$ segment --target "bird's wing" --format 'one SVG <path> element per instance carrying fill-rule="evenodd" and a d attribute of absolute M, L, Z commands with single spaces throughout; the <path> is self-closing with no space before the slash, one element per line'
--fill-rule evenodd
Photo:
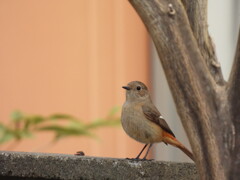
<path fill-rule="evenodd" d="M 142 109 L 144 114 L 147 119 L 157 124 L 158 125 L 167 132 L 174 136 L 175 137 L 174 133 L 172 131 L 165 120 L 164 119 L 161 115 L 160 113 L 155 106 L 151 103 L 148 103 L 144 105 L 143 104 Z"/>

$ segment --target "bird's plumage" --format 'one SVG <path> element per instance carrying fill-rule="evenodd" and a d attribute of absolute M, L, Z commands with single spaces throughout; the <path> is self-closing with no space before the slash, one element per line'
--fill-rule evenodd
<path fill-rule="evenodd" d="M 121 120 L 123 128 L 128 135 L 137 141 L 147 144 L 143 147 L 145 148 L 150 143 L 149 149 L 153 143 L 159 142 L 163 142 L 166 144 L 170 144 L 180 149 L 192 159 L 194 159 L 192 153 L 183 145 L 176 139 L 174 134 L 170 128 L 167 123 L 158 110 L 152 102 L 147 86 L 143 83 L 139 81 L 133 81 L 122 87 L 126 90 L 126 100 L 123 106 Z M 141 155 L 142 151 L 141 151 L 137 158 Z M 148 155 L 146 154 L 144 158 Z"/>
<path fill-rule="evenodd" d="M 159 111 L 157 109 L 152 103 L 147 103 L 149 104 L 144 104 L 142 107 L 143 112 L 146 118 L 151 121 L 155 123 L 161 127 L 162 129 L 166 131 L 170 134 L 175 137 L 174 133 L 172 131 L 165 120 L 164 119 L 161 115 Z"/>

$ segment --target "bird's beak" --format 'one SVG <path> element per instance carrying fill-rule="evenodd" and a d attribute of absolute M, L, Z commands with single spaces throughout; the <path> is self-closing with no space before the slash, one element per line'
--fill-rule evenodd
<path fill-rule="evenodd" d="M 130 87 L 126 86 L 123 86 L 121 87 L 127 90 L 130 90 Z"/>

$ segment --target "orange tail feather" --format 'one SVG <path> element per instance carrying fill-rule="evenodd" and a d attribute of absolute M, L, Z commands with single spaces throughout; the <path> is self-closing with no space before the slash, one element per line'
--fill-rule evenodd
<path fill-rule="evenodd" d="M 163 137 L 163 142 L 170 144 L 178 148 L 183 152 L 190 158 L 194 161 L 195 161 L 192 152 L 191 152 L 182 144 L 174 137 L 168 133 L 166 132 L 164 132 L 163 135 L 164 139 Z"/>

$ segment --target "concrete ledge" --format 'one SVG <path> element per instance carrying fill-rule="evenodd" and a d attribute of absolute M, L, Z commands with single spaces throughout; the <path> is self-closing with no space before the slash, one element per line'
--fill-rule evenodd
<path fill-rule="evenodd" d="M 199 179 L 196 170 L 195 165 L 191 163 L 181 163 L 153 161 L 137 161 L 122 159 L 105 158 L 95 157 L 84 157 L 71 155 L 59 154 L 30 153 L 20 152 L 12 152 L 0 151 L 0 179 L 38 179 L 102 179 L 159 179 L 170 180 L 174 179 L 179 180 L 191 180 Z"/>

